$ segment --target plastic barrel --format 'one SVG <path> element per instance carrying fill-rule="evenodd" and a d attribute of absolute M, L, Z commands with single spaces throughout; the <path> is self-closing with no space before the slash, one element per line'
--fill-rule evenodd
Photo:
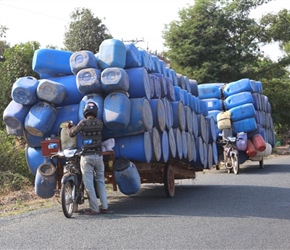
<path fill-rule="evenodd" d="M 80 120 L 84 119 L 83 110 L 87 102 L 91 101 L 95 102 L 98 107 L 98 113 L 97 118 L 99 119 L 103 119 L 103 113 L 104 103 L 104 99 L 102 95 L 100 94 L 95 93 L 91 94 L 88 94 L 83 97 L 79 103 L 79 107 L 78 118 Z"/>
<path fill-rule="evenodd" d="M 187 132 L 183 131 L 181 131 L 182 144 L 183 158 L 183 159 L 187 159 L 188 155 L 188 147 L 187 138 L 188 140 L 187 136 Z"/>
<path fill-rule="evenodd" d="M 205 168 L 211 169 L 214 164 L 213 163 L 213 149 L 211 144 L 207 144 L 207 167 Z"/>
<path fill-rule="evenodd" d="M 129 160 L 127 158 L 121 157 L 123 158 L 120 158 L 115 161 L 113 166 L 114 170 L 114 176 L 117 184 L 120 190 L 123 194 L 130 195 L 137 193 L 140 189 L 141 185 L 141 181 L 139 173 L 134 163 L 133 163 Z"/>
<path fill-rule="evenodd" d="M 154 80 L 155 82 L 154 77 L 152 74 L 148 74 L 150 86 L 150 99 L 154 98 L 155 92 L 154 85 Z"/>
<path fill-rule="evenodd" d="M 152 74 L 148 74 L 150 75 L 153 82 L 154 92 L 154 94 L 152 98 L 156 99 L 157 98 L 161 98 L 161 88 L 160 77 L 159 79 L 156 75 Z"/>
<path fill-rule="evenodd" d="M 56 169 L 52 164 L 48 163 L 43 163 L 38 167 L 37 172 L 35 178 L 35 192 L 39 197 L 44 198 L 50 198 L 55 194 L 55 190 L 57 181 L 56 174 Z"/>
<path fill-rule="evenodd" d="M 77 87 L 76 80 L 76 76 L 74 75 L 70 75 L 66 76 L 62 76 L 50 78 L 48 79 L 62 84 L 66 87 L 65 88 L 66 94 L 64 99 L 63 99 L 62 103 L 59 104 L 59 106 L 63 106 L 72 104 L 76 104 L 80 102 L 84 95 L 80 93 L 80 92 Z"/>
<path fill-rule="evenodd" d="M 151 73 L 154 75 L 158 77 L 159 79 L 161 91 L 161 98 L 163 98 L 167 96 L 167 91 L 166 80 L 164 75 L 160 73 Z"/>
<path fill-rule="evenodd" d="M 55 122 L 57 113 L 55 107 L 48 103 L 44 102 L 39 102 L 32 106 L 27 114 L 25 118 L 24 125 L 25 128 L 30 134 L 41 137 L 51 130 Z"/>
<path fill-rule="evenodd" d="M 205 118 L 208 124 L 208 137 L 209 135 L 208 142 L 210 143 L 215 142 L 217 140 L 216 131 L 216 125 L 213 117 L 207 117 Z"/>
<path fill-rule="evenodd" d="M 161 69 L 159 59 L 156 55 L 152 55 L 152 58 L 154 66 L 154 72 L 157 73 L 161 73 Z"/>
<path fill-rule="evenodd" d="M 202 116 L 207 116 L 208 115 L 208 111 L 207 102 L 205 102 L 199 101 L 200 109 L 200 114 L 204 115 Z"/>
<path fill-rule="evenodd" d="M 30 76 L 26 76 L 28 77 L 21 77 L 17 79 L 14 83 L 12 87 L 11 95 L 13 100 L 18 103 L 24 105 L 33 105 L 37 100 L 36 92 L 39 81 L 34 77 Z"/>
<path fill-rule="evenodd" d="M 185 100 L 184 99 L 184 95 L 181 87 L 179 86 L 174 86 L 175 100 L 176 101 L 181 101 L 184 105 Z"/>
<path fill-rule="evenodd" d="M 198 122 L 198 118 L 195 112 L 193 110 L 192 113 L 192 127 L 193 127 L 192 129 L 194 138 L 197 138 L 198 136 L 198 129 L 199 127 Z"/>
<path fill-rule="evenodd" d="M 167 94 L 166 97 L 167 97 L 169 101 L 175 101 L 175 94 L 173 82 L 169 77 L 165 77 L 167 90 Z"/>
<path fill-rule="evenodd" d="M 112 92 L 105 97 L 104 102 L 103 121 L 105 126 L 110 129 L 113 130 L 118 130 L 125 129 L 128 125 L 130 120 L 131 112 L 131 103 L 129 99 L 126 94 L 119 92 Z"/>
<path fill-rule="evenodd" d="M 66 95 L 66 89 L 64 85 L 60 83 L 50 80 L 44 79 L 40 79 L 39 82 L 36 93 L 38 98 L 41 100 L 54 104 L 58 105 L 62 103 Z"/>
<path fill-rule="evenodd" d="M 125 44 L 121 41 L 117 39 L 105 39 L 100 45 L 99 50 L 98 61 L 99 67 L 103 70 L 110 67 L 115 67 L 124 68 L 126 63 L 126 54 L 127 52 Z"/>
<path fill-rule="evenodd" d="M 103 91 L 103 89 L 101 85 L 101 72 L 99 69 L 93 68 L 86 68 L 79 71 L 76 76 L 76 84 L 77 88 L 82 95 L 84 95 L 94 93 L 102 93 Z"/>
<path fill-rule="evenodd" d="M 70 66 L 70 58 L 73 53 L 68 51 L 53 49 L 47 48 L 43 48 L 35 51 L 33 56 L 32 65 L 32 70 L 39 74 L 41 78 L 53 77 L 63 75 L 68 75 L 72 74 Z"/>
<path fill-rule="evenodd" d="M 239 133 L 237 133 L 237 137 L 236 146 L 239 151 L 245 151 L 247 148 L 247 142 L 248 138 L 247 137 L 247 133 L 241 132 Z"/>
<path fill-rule="evenodd" d="M 172 106 L 169 100 L 165 97 L 163 98 L 162 99 L 163 103 L 164 103 L 166 119 L 166 128 L 169 129 L 173 126 L 173 113 Z"/>
<path fill-rule="evenodd" d="M 143 132 L 150 131 L 153 127 L 153 117 L 151 107 L 149 101 L 145 98 L 133 98 L 129 99 L 131 103 L 130 120 L 128 125 L 126 128 L 119 130 L 112 130 L 105 127 L 103 131 L 103 137 L 108 139 L 108 138 L 125 136 L 143 133 Z"/>
<path fill-rule="evenodd" d="M 251 140 L 248 139 L 247 144 L 246 154 L 250 157 L 252 157 L 256 156 L 257 152 L 257 151 L 254 145 Z"/>
<path fill-rule="evenodd" d="M 138 161 L 145 162 L 149 163 L 151 161 L 153 152 L 152 149 L 152 140 L 149 132 L 144 132 L 144 133 L 136 135 L 115 138 L 115 145 L 114 149 L 116 158 L 122 157 L 127 157 L 128 159 Z"/>
<path fill-rule="evenodd" d="M 237 81 L 231 82 L 225 85 L 225 86 L 223 89 L 223 93 L 226 98 L 231 95 L 236 94 L 242 92 L 254 92 L 253 87 L 253 83 L 248 78 L 244 78 Z"/>
<path fill-rule="evenodd" d="M 198 95 L 199 99 L 203 99 L 214 98 L 221 99 L 221 86 L 224 84 L 220 83 L 206 83 L 204 84 L 199 84 L 198 87 Z"/>
<path fill-rule="evenodd" d="M 90 51 L 86 50 L 82 50 L 73 53 L 70 58 L 70 64 L 71 72 L 76 75 L 80 70 L 87 68 L 93 68 L 97 69 L 98 67 L 98 63 L 97 59 L 94 54 Z"/>
<path fill-rule="evenodd" d="M 205 117 L 201 114 L 199 114 L 197 115 L 198 123 L 198 136 L 200 136 L 204 142 L 206 139 L 206 129 L 207 129 Z"/>
<path fill-rule="evenodd" d="M 198 86 L 197 81 L 193 79 L 189 79 L 190 87 L 190 92 L 193 96 L 198 97 L 199 93 L 198 95 Z"/>
<path fill-rule="evenodd" d="M 252 141 L 255 147 L 258 151 L 263 152 L 266 148 L 266 143 L 264 139 L 260 134 L 257 134 L 253 136 Z"/>
<path fill-rule="evenodd" d="M 257 125 L 256 121 L 254 117 L 250 117 L 252 118 L 248 118 L 238 121 L 232 123 L 233 128 L 233 132 L 235 133 L 242 132 L 249 132 L 253 131 L 257 129 Z"/>
<path fill-rule="evenodd" d="M 192 143 L 192 134 L 189 132 L 184 132 L 186 133 L 187 149 L 187 161 L 189 161 L 189 162 L 193 160 L 194 158 L 194 154 L 193 154 L 194 152 L 192 148 L 193 144 Z"/>
<path fill-rule="evenodd" d="M 180 101 L 173 101 L 175 102 L 171 102 L 173 114 L 173 128 L 180 128 L 181 130 L 185 130 L 186 126 L 186 119 L 184 106 L 182 102 Z"/>
<path fill-rule="evenodd" d="M 164 131 L 166 127 L 166 116 L 165 107 L 163 101 L 160 99 L 151 99 L 150 102 L 149 100 L 151 108 L 153 117 L 153 126 L 157 126 L 160 131 Z"/>
<path fill-rule="evenodd" d="M 254 103 L 254 99 L 253 96 L 255 95 L 250 92 L 240 92 L 235 94 L 234 94 L 227 97 L 224 101 L 225 108 L 228 110 L 235 107 L 248 103 Z"/>
<path fill-rule="evenodd" d="M 5 109 L 3 113 L 3 118 L 4 122 L 6 125 L 8 134 L 18 136 L 23 136 L 24 124 L 25 119 L 30 109 L 30 106 L 25 106 L 16 102 L 12 100 Z"/>
<path fill-rule="evenodd" d="M 173 83 L 174 86 L 177 86 L 178 82 L 177 77 L 175 70 L 171 69 L 170 70 L 170 71 Z"/>
<path fill-rule="evenodd" d="M 110 67 L 112 68 L 107 68 L 101 72 L 101 85 L 103 89 L 106 93 L 109 93 L 115 91 L 120 91 L 127 92 L 129 89 L 129 77 L 127 73 L 124 69 L 115 67 Z"/>
<path fill-rule="evenodd" d="M 212 144 L 213 158 L 213 165 L 217 165 L 218 163 L 218 151 L 216 142 L 212 142 L 211 146 Z"/>
<path fill-rule="evenodd" d="M 248 118 L 255 117 L 256 112 L 253 104 L 251 103 L 247 103 L 230 109 L 229 111 L 231 114 L 231 121 L 233 122 L 242 120 Z"/>
<path fill-rule="evenodd" d="M 169 143 L 168 134 L 166 130 L 163 131 L 159 133 L 162 135 L 160 135 L 161 141 L 161 153 L 162 151 L 161 157 L 161 161 L 163 162 L 167 162 L 169 158 Z"/>
<path fill-rule="evenodd" d="M 204 168 L 205 156 L 203 141 L 201 137 L 199 135 L 199 137 L 195 139 L 196 147 L 197 154 L 196 161 L 192 161 L 193 165 Z"/>
<path fill-rule="evenodd" d="M 189 106 L 185 106 L 184 108 L 185 108 L 186 125 L 185 131 L 188 132 L 193 133 L 193 122 L 192 111 Z"/>
<path fill-rule="evenodd" d="M 169 152 L 169 157 L 171 158 L 175 158 L 177 153 L 177 148 L 176 141 L 173 128 L 170 128 L 168 131 L 168 135 L 169 147 L 170 151 Z"/>
<path fill-rule="evenodd" d="M 45 162 L 46 158 L 42 155 L 42 151 L 41 147 L 32 147 L 26 146 L 25 151 L 26 162 L 29 169 L 31 173 L 35 176 L 38 168 L 41 164 Z"/>
<path fill-rule="evenodd" d="M 140 53 L 138 49 L 135 45 L 134 43 L 127 43 L 129 44 L 125 44 L 126 50 L 126 55 L 125 68 L 131 68 L 140 67 L 141 65 L 141 58 Z"/>
<path fill-rule="evenodd" d="M 191 147 L 191 152 L 188 152 L 189 156 L 190 155 L 189 159 L 191 159 L 191 158 L 193 159 L 189 161 L 193 162 L 191 161 L 196 161 L 197 157 L 197 155 L 196 144 L 195 139 L 193 135 L 194 134 L 190 134 L 191 139 L 190 137 Z"/>
<path fill-rule="evenodd" d="M 161 148 L 162 148 L 161 143 L 160 133 L 156 127 L 154 127 L 150 132 L 152 140 L 153 153 L 152 157 L 152 161 L 160 161 L 162 153 Z"/>
<path fill-rule="evenodd" d="M 141 67 L 139 68 L 126 69 L 126 71 L 129 77 L 129 84 L 130 86 L 128 91 L 130 98 L 135 98 L 146 97 L 149 101 L 150 99 L 151 92 L 150 87 L 149 78 L 148 73 L 145 68 Z"/>
<path fill-rule="evenodd" d="M 207 107 L 207 109 L 208 111 L 213 110 L 221 110 L 223 109 L 222 104 L 222 100 L 215 98 L 208 98 L 206 99 L 201 99 L 200 102 L 205 102 Z"/>
<path fill-rule="evenodd" d="M 177 148 L 177 152 L 176 157 L 178 159 L 182 159 L 183 157 L 183 143 L 182 136 L 181 132 L 179 128 L 174 128 L 176 129 L 173 129 L 174 134 Z"/>
<path fill-rule="evenodd" d="M 181 89 L 185 89 L 185 80 L 182 74 L 178 73 L 175 75 L 177 75 L 177 79 L 178 85 Z"/>

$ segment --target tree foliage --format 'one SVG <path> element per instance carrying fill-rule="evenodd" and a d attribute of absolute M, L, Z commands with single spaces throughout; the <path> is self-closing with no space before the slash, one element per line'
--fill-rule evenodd
<path fill-rule="evenodd" d="M 215 82 L 226 83 L 238 80 L 242 78 L 248 78 L 261 81 L 263 84 L 264 94 L 267 95 L 272 106 L 273 117 L 274 121 L 279 127 L 290 128 L 290 114 L 286 112 L 290 107 L 285 100 L 289 100 L 290 96 L 289 88 L 290 81 L 288 68 L 290 64 L 290 14 L 288 10 L 282 10 L 276 14 L 269 14 L 265 15 L 259 20 L 250 17 L 251 11 L 263 4 L 267 4 L 270 0 L 196 0 L 194 5 L 190 6 L 179 11 L 179 20 L 173 21 L 165 26 L 163 33 L 165 44 L 169 49 L 165 54 L 170 61 L 171 67 L 178 72 L 191 78 L 196 79 L 198 83 L 206 83 Z M 280 48 L 286 53 L 275 62 L 266 56 L 262 50 L 262 46 L 273 43 L 274 42 L 278 43 Z"/>
<path fill-rule="evenodd" d="M 78 8 L 71 14 L 71 19 L 73 20 L 69 25 L 69 27 L 65 34 L 64 44 L 68 50 L 75 52 L 75 51 L 86 50 L 93 51 L 91 52 L 96 53 L 99 49 L 99 47 L 103 40 L 108 39 L 112 37 L 108 30 L 99 18 L 95 17 L 91 11 L 91 10 L 84 8 Z"/>

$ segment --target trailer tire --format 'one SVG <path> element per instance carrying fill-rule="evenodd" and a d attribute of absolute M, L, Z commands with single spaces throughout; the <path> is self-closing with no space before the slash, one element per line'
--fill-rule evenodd
<path fill-rule="evenodd" d="M 164 185 L 166 196 L 170 198 L 174 197 L 175 193 L 175 178 L 173 169 L 171 165 L 169 164 L 164 167 Z"/>

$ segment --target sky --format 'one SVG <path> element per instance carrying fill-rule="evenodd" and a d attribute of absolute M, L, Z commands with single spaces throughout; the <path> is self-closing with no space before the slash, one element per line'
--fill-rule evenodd
<path fill-rule="evenodd" d="M 71 21 L 70 15 L 77 7 L 90 9 L 95 16 L 101 19 L 106 26 L 113 37 L 125 41 L 139 41 L 136 45 L 141 48 L 161 52 L 166 49 L 163 45 L 162 32 L 164 29 L 164 25 L 179 18 L 178 12 L 182 9 L 194 4 L 194 0 L 0 0 L 0 25 L 7 26 L 6 41 L 11 45 L 33 41 L 38 41 L 43 48 L 47 45 L 53 45 L 62 48 L 65 31 Z M 258 19 L 263 14 L 271 12 L 275 13 L 284 8 L 290 9 L 290 0 L 272 0 L 271 2 L 260 7 L 251 14 Z M 269 46 L 264 48 L 267 55 L 274 59 L 281 54 L 276 46 Z"/>

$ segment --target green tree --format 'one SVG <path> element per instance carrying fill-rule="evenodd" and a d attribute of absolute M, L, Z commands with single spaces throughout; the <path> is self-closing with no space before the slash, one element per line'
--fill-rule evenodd
<path fill-rule="evenodd" d="M 108 30 L 99 18 L 95 17 L 91 11 L 91 10 L 84 8 L 78 8 L 71 14 L 71 19 L 73 20 L 69 25 L 69 27 L 65 34 L 64 44 L 68 50 L 73 52 L 83 50 L 88 50 L 95 53 L 99 50 L 99 47 L 103 40 L 108 39 L 112 37 Z"/>

